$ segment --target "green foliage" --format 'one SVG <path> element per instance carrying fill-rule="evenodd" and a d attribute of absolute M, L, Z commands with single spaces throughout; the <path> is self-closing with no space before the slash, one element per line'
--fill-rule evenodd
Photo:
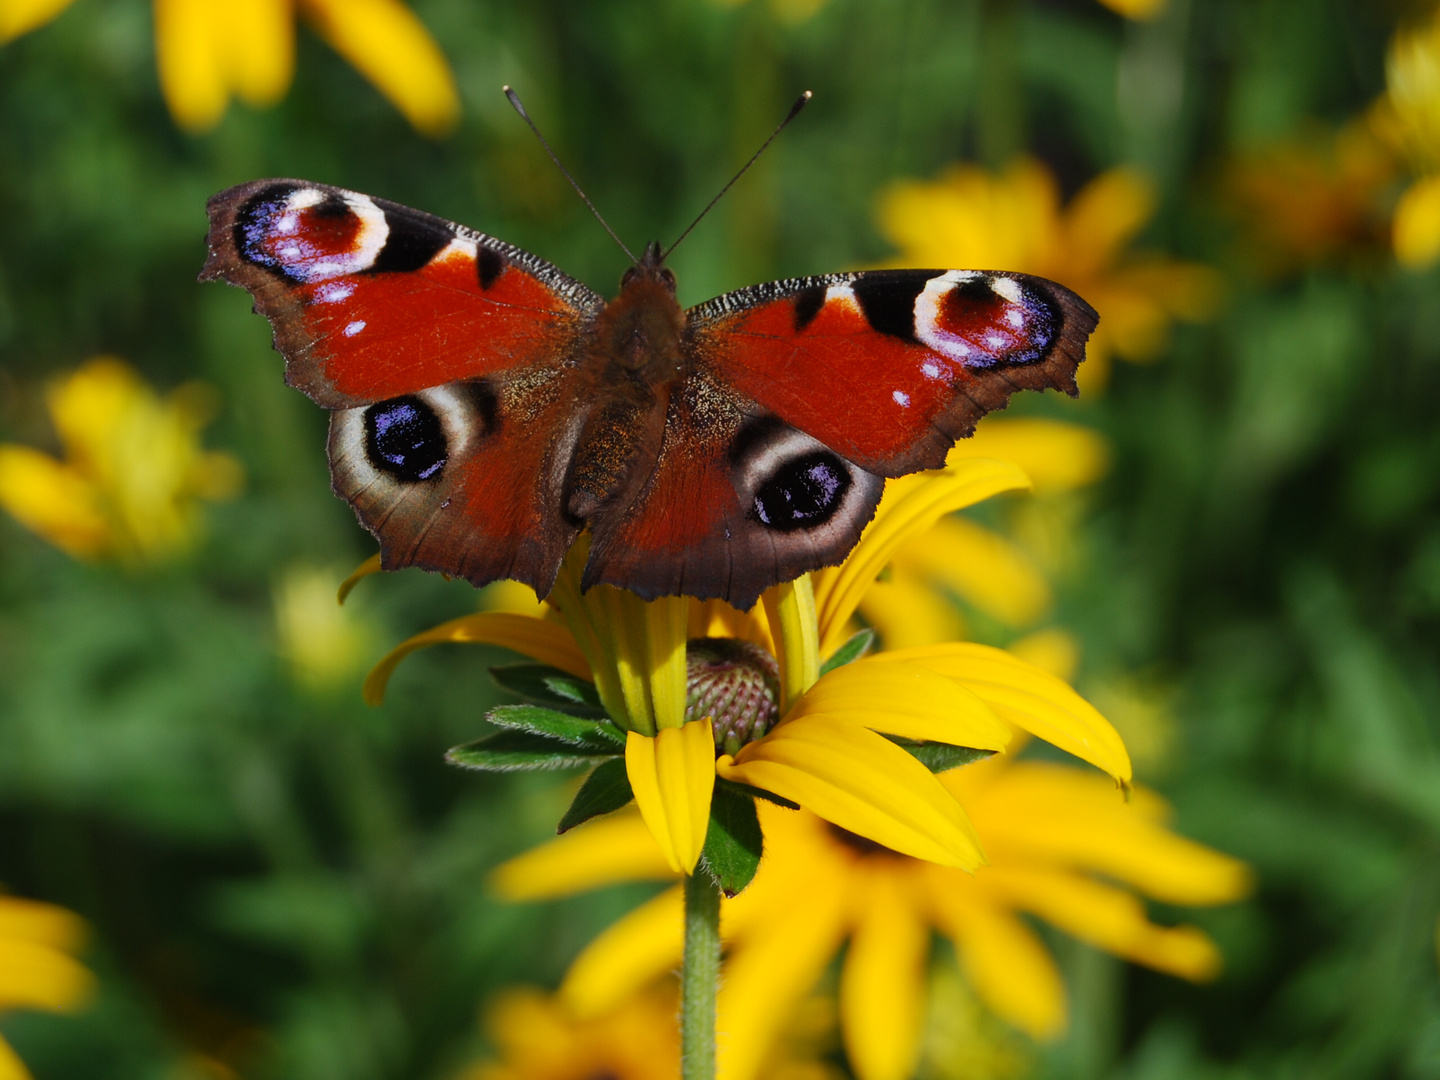
<path fill-rule="evenodd" d="M 602 762 L 588 775 L 557 826 L 557 832 L 562 834 L 592 818 L 618 810 L 629 804 L 634 797 L 623 758 L 615 758 Z"/>
<path fill-rule="evenodd" d="M 763 839 L 754 799 L 731 789 L 717 786 L 712 801 L 710 821 L 702 853 L 703 871 L 709 873 L 727 896 L 736 896 L 750 883 L 759 867 L 763 848 Z"/>
<path fill-rule="evenodd" d="M 1153 22 L 1126 22 L 1093 0 L 831 0 L 809 21 L 785 22 L 767 1 L 621 0 L 525 5 L 486 0 L 414 0 L 454 65 L 466 108 L 460 130 L 443 142 L 425 142 L 340 58 L 302 29 L 295 86 L 272 110 L 236 106 L 211 135 L 178 134 L 159 99 L 147 2 L 80 0 L 49 25 L 0 47 L 0 440 L 59 450 L 43 409 L 46 383 L 97 352 L 124 356 L 164 389 L 198 378 L 217 387 L 222 406 L 206 441 L 244 460 L 246 493 L 208 512 L 208 535 L 191 555 L 156 569 L 77 564 L 0 517 L 0 879 L 10 891 L 67 905 L 91 920 L 100 999 L 77 1017 L 6 1013 L 2 1030 L 41 1080 L 127 1080 L 194 1073 L 198 1053 L 250 1077 L 410 1080 L 455 1076 L 481 1053 L 476 1007 L 510 982 L 554 984 L 579 947 L 631 906 L 635 892 L 606 891 L 549 906 L 500 904 L 485 887 L 496 863 L 621 800 L 621 747 L 586 688 L 564 674 L 515 665 L 498 649 L 434 649 L 405 661 L 381 710 L 363 707 L 355 675 L 327 690 L 300 684 L 278 652 L 273 597 L 293 565 L 334 567 L 337 582 L 375 547 L 328 491 L 324 413 L 284 386 L 268 329 L 239 290 L 197 285 L 208 195 L 256 176 L 304 176 L 398 199 L 520 244 L 609 293 L 625 263 L 499 96 L 509 81 L 626 242 L 674 238 L 806 86 L 816 101 L 675 255 L 683 302 L 761 280 L 856 267 L 893 255 L 875 227 L 876 197 L 891 180 L 928 177 L 962 159 L 1000 168 L 1015 151 L 1049 162 L 1067 195 L 1112 164 L 1142 165 L 1159 181 L 1159 208 L 1137 245 L 1219 266 L 1229 289 L 1212 322 L 1180 326 L 1151 366 L 1118 365 L 1106 395 L 1017 399 L 1010 412 L 1087 422 L 1115 441 L 1115 470 L 1064 526 L 1057 619 L 1083 642 L 1080 688 L 1095 698 L 1133 671 L 1169 690 L 1169 725 L 1115 713 L 1146 782 L 1173 802 L 1180 831 L 1248 859 L 1259 876 L 1256 898 L 1231 909 L 1159 915 L 1199 923 L 1220 942 L 1228 967 L 1218 983 L 1197 988 L 1073 947 L 1064 955 L 1072 1012 L 1067 1036 L 1036 1054 L 1036 1075 L 1057 1080 L 1200 1080 L 1280 1076 L 1414 1080 L 1440 1075 L 1440 873 L 1440 281 L 1370 249 L 1275 276 L 1255 269 L 1224 192 L 1227 162 L 1277 139 L 1361 114 L 1382 88 L 1384 44 L 1402 7 L 1351 0 L 1170 0 Z M 413 572 L 363 582 L 346 608 L 373 627 L 374 652 L 476 605 L 468 585 Z M 729 888 L 754 869 L 745 793 L 720 782 L 706 863 Z M 599 764 L 574 799 L 557 777 L 465 773 L 444 764 L 444 748 L 474 739 L 487 712 L 501 729 L 459 752 L 481 762 Z M 964 1064 L 927 1061 L 926 1077 L 955 1080 Z"/>
<path fill-rule="evenodd" d="M 986 759 L 993 755 L 993 751 L 984 750 L 929 741 L 915 740 L 893 735 L 885 735 L 887 739 L 908 752 L 933 773 L 938 773 Z"/>

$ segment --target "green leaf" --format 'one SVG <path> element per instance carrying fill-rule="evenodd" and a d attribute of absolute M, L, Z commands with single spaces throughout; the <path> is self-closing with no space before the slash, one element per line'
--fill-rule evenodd
<path fill-rule="evenodd" d="M 605 713 L 592 682 L 547 665 L 529 663 L 490 668 L 491 678 L 501 687 L 519 696 L 566 712 L 580 712 L 603 718 Z"/>
<path fill-rule="evenodd" d="M 861 658 L 869 652 L 875 642 L 876 634 L 873 629 L 865 628 L 853 635 L 834 652 L 823 664 L 820 669 L 820 676 Z"/>
<path fill-rule="evenodd" d="M 446 753 L 446 760 L 461 767 L 487 771 L 513 771 L 574 768 L 594 765 L 599 760 L 616 757 L 619 751 L 613 746 L 606 748 L 594 748 L 572 745 L 526 730 L 502 730 L 479 740 L 453 748 Z"/>
<path fill-rule="evenodd" d="M 763 847 L 763 838 L 753 798 L 717 785 L 712 798 L 710 820 L 702 855 L 705 868 L 719 885 L 726 896 L 733 897 L 747 887 L 759 866 Z"/>
<path fill-rule="evenodd" d="M 991 757 L 995 751 L 953 745 L 938 742 L 914 740 L 892 735 L 883 736 L 907 751 L 933 773 L 939 773 Z"/>
<path fill-rule="evenodd" d="M 587 777 L 557 827 L 557 833 L 563 833 L 594 817 L 619 810 L 633 800 L 633 793 L 628 777 L 625 761 L 617 757 L 603 762 Z"/>
<path fill-rule="evenodd" d="M 542 735 L 569 745 L 591 750 L 614 753 L 624 749 L 625 737 L 611 721 L 581 717 L 536 705 L 509 705 L 496 707 L 486 714 L 486 719 L 499 727 Z"/>
<path fill-rule="evenodd" d="M 723 788 L 737 795 L 742 795 L 753 799 L 759 798 L 790 810 L 800 810 L 800 805 L 786 798 L 764 789 L 746 784 L 717 777 L 715 782 L 717 788 Z"/>

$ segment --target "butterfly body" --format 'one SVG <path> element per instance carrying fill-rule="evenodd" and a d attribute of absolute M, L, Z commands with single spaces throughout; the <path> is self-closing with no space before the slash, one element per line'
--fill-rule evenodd
<path fill-rule="evenodd" d="M 611 583 L 645 595 L 720 597 L 746 609 L 767 586 L 844 558 L 873 514 L 886 478 L 941 465 L 952 444 L 1018 388 L 1075 390 L 1073 375 L 1097 316 L 1087 304 L 1058 285 L 1024 275 L 966 271 L 880 271 L 778 281 L 731 293 L 686 310 L 656 244 L 625 274 L 619 295 L 610 303 L 548 264 L 504 242 L 396 204 L 301 180 L 264 180 L 230 189 L 211 199 L 210 257 L 201 279 L 221 278 L 249 289 L 272 324 L 290 383 L 333 412 L 329 444 L 333 486 L 380 542 L 385 568 L 417 565 L 484 582 L 508 576 L 548 593 L 565 552 L 583 528 L 593 535 L 583 584 Z"/>

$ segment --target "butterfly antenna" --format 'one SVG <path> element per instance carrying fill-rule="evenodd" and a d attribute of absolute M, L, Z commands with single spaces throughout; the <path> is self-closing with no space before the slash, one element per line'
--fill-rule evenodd
<path fill-rule="evenodd" d="M 786 116 L 753 155 L 705 207 L 695 219 L 665 251 L 662 260 L 670 255 L 738 180 L 743 176 L 780 133 L 801 111 L 813 96 L 811 91 L 807 90 L 794 103 Z"/>
<path fill-rule="evenodd" d="M 558 169 L 571 185 L 585 204 L 611 237 L 635 264 L 639 261 L 614 231 L 560 160 L 529 115 L 517 94 L 508 84 L 501 88 L 513 107 L 527 124 L 545 149 Z"/>

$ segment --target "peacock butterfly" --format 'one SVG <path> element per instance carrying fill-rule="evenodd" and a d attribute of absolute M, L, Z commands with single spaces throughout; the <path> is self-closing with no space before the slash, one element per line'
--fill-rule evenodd
<path fill-rule="evenodd" d="M 378 540 L 386 570 L 414 565 L 483 583 L 511 577 L 548 595 L 567 549 L 583 528 L 593 535 L 582 585 L 613 584 L 640 594 L 718 597 L 747 610 L 768 586 L 843 560 L 876 510 L 885 478 L 942 465 L 951 446 L 1019 389 L 1076 390 L 1074 375 L 1098 316 L 1084 300 L 1053 282 L 1023 274 L 958 270 L 883 270 L 789 279 L 752 286 L 683 310 L 658 243 L 628 269 L 611 303 L 534 255 L 487 235 L 385 200 L 307 181 L 268 178 L 230 188 L 209 200 L 209 255 L 200 280 L 223 279 L 250 291 L 286 362 L 286 380 L 332 413 L 328 446 L 333 486 Z"/>

